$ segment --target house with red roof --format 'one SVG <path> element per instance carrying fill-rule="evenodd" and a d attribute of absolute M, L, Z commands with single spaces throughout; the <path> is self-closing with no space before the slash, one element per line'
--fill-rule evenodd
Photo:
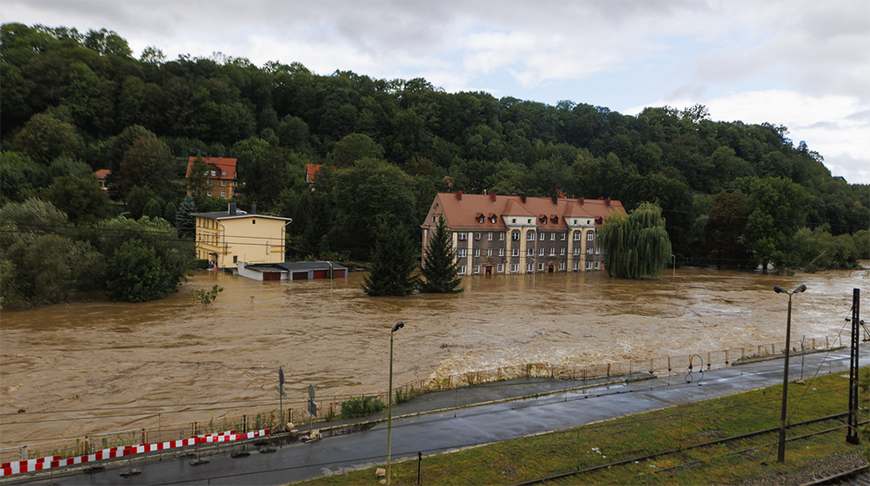
<path fill-rule="evenodd" d="M 465 275 L 522 274 L 542 272 L 603 270 L 604 257 L 597 243 L 598 228 L 610 214 L 627 214 L 619 201 L 607 199 L 588 200 L 584 198 L 507 196 L 493 194 L 483 195 L 462 194 L 462 192 L 437 194 L 423 224 L 423 253 L 440 216 L 444 217 L 452 235 L 453 246 L 456 250 L 460 265 L 459 273 Z"/>
<path fill-rule="evenodd" d="M 242 199 L 243 195 L 238 183 L 237 164 L 237 159 L 233 158 L 205 157 L 201 159 L 208 165 L 208 169 L 205 174 L 207 181 L 207 197 L 218 196 L 228 199 Z M 197 157 L 190 157 L 187 169 L 186 177 L 189 177 L 194 163 Z M 188 188 L 187 193 L 192 195 L 192 189 Z"/>

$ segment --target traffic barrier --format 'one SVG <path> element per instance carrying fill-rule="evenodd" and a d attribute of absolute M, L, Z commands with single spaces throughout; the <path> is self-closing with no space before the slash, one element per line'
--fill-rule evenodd
<path fill-rule="evenodd" d="M 144 453 L 171 449 L 195 445 L 203 443 L 212 443 L 229 442 L 265 436 L 270 434 L 270 429 L 262 430 L 239 434 L 234 430 L 218 433 L 195 436 L 187 439 L 151 444 L 142 444 L 134 446 L 121 446 L 97 451 L 92 454 L 63 459 L 58 456 L 51 456 L 22 461 L 0 464 L 0 477 L 16 474 L 45 470 L 52 468 L 70 466 Z"/>

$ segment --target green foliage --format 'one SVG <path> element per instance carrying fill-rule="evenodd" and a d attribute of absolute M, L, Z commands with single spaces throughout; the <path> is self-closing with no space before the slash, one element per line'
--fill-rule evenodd
<path fill-rule="evenodd" d="M 167 145 L 155 138 L 144 137 L 135 141 L 131 147 L 124 155 L 117 173 L 113 172 L 114 180 L 121 195 L 126 196 L 134 186 L 143 186 L 149 188 L 160 197 L 165 200 L 176 200 L 180 190 L 173 167 L 172 156 Z"/>
<path fill-rule="evenodd" d="M 196 208 L 192 196 L 187 195 L 182 202 L 182 203 L 175 216 L 175 222 L 178 238 L 195 238 L 195 233 L 196 223 L 195 218 L 192 214 L 196 212 Z"/>
<path fill-rule="evenodd" d="M 192 288 L 191 293 L 194 302 L 201 304 L 204 308 L 213 304 L 219 294 L 224 289 L 216 284 L 209 290 L 193 289 Z"/>
<path fill-rule="evenodd" d="M 709 256 L 712 262 L 719 266 L 730 266 L 735 267 L 746 263 L 748 254 L 743 244 L 743 234 L 747 219 L 750 213 L 745 204 L 745 198 L 742 194 L 723 191 L 716 196 L 714 205 L 709 212 L 709 217 L 706 227 L 706 244 Z"/>
<path fill-rule="evenodd" d="M 187 179 L 187 187 L 188 193 L 192 195 L 197 206 L 202 206 L 207 196 L 209 188 L 209 179 L 207 175 L 209 167 L 201 155 L 197 155 L 192 164 Z"/>
<path fill-rule="evenodd" d="M 155 249 L 147 247 L 141 240 L 130 240 L 125 242 L 116 250 L 109 264 L 107 274 L 107 295 L 115 301 L 142 302 L 153 300 L 164 297 L 176 289 L 177 283 L 162 264 Z"/>
<path fill-rule="evenodd" d="M 452 239 L 443 216 L 440 216 L 426 248 L 421 273 L 424 280 L 420 287 L 421 292 L 428 293 L 459 293 L 465 289 L 459 287 L 462 281 L 458 276 L 459 265 L 456 251 L 452 246 Z"/>
<path fill-rule="evenodd" d="M 176 222 L 175 220 L 177 211 L 178 210 L 174 202 L 169 202 L 166 206 L 163 211 L 163 217 L 171 226 L 175 226 Z"/>
<path fill-rule="evenodd" d="M 82 143 L 73 125 L 61 121 L 51 116 L 43 114 L 37 114 L 32 117 L 15 137 L 13 143 L 13 149 L 22 153 L 37 162 L 47 166 L 56 158 L 63 155 L 74 156 L 80 150 Z"/>
<path fill-rule="evenodd" d="M 56 179 L 48 189 L 44 191 L 44 197 L 56 207 L 68 215 L 71 223 L 78 224 L 93 224 L 104 217 L 108 198 L 97 182 L 93 177 L 83 178 L 73 175 L 66 175 Z"/>
<path fill-rule="evenodd" d="M 340 418 L 347 419 L 363 417 L 383 411 L 387 407 L 381 400 L 376 397 L 364 396 L 351 396 L 348 400 L 341 403 L 341 407 Z"/>
<path fill-rule="evenodd" d="M 332 153 L 333 163 L 339 167 L 347 167 L 351 166 L 358 160 L 365 158 L 369 158 L 380 159 L 383 155 L 383 148 L 368 136 L 363 134 L 354 133 L 346 136 L 336 143 L 335 147 Z"/>
<path fill-rule="evenodd" d="M 30 196 L 36 188 L 40 187 L 45 176 L 44 169 L 38 165 L 29 157 L 19 152 L 8 151 L 0 153 L 0 186 L 2 190 L 0 194 L 0 207 L 8 202 L 22 202 Z"/>
<path fill-rule="evenodd" d="M 658 206 L 651 203 L 643 203 L 636 209 L 631 211 L 627 216 L 619 215 L 612 215 L 602 225 L 599 235 L 601 247 L 605 254 L 605 265 L 611 277 L 635 279 L 656 278 L 661 277 L 663 268 L 671 257 L 671 243 L 665 228 L 665 221 Z"/>
<path fill-rule="evenodd" d="M 412 294 L 419 286 L 419 276 L 412 275 L 418 264 L 416 253 L 416 242 L 410 239 L 405 228 L 401 226 L 393 226 L 381 225 L 375 251 L 372 256 L 370 274 L 364 278 L 363 289 L 369 296 L 406 296 Z"/>

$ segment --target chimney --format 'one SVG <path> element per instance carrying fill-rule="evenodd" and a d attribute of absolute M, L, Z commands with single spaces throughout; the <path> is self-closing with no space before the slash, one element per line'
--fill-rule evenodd
<path fill-rule="evenodd" d="M 526 204 L 527 198 L 528 197 L 524 194 L 520 194 L 520 198 L 521 198 L 523 204 Z"/>
<path fill-rule="evenodd" d="M 490 199 L 491 197 L 493 203 L 497 202 L 496 201 L 496 193 L 491 193 L 490 195 Z"/>
<path fill-rule="evenodd" d="M 584 197 L 580 197 L 579 196 L 578 201 L 581 206 L 584 205 L 585 202 L 585 198 Z"/>
<path fill-rule="evenodd" d="M 251 205 L 251 214 L 257 214 L 257 208 L 255 203 Z"/>
<path fill-rule="evenodd" d="M 607 199 L 604 199 L 605 204 L 609 207 L 611 204 L 611 199 L 609 198 L 605 198 Z"/>
<path fill-rule="evenodd" d="M 232 216 L 236 215 L 236 204 L 234 203 L 229 203 L 228 208 L 228 213 L 231 217 Z"/>
<path fill-rule="evenodd" d="M 456 198 L 460 201 L 462 201 L 462 191 L 460 190 L 458 190 L 456 194 Z"/>
<path fill-rule="evenodd" d="M 558 205 L 558 196 L 554 195 L 552 195 L 551 198 L 554 205 Z"/>

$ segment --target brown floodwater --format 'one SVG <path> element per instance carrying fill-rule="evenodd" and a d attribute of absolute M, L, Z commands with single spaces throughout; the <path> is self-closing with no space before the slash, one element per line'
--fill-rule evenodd
<path fill-rule="evenodd" d="M 400 319 L 406 326 L 395 334 L 394 385 L 459 373 L 529 363 L 586 365 L 783 342 L 788 297 L 771 291 L 775 284 L 791 289 L 806 283 L 808 290 L 794 298 L 792 338 L 833 336 L 842 330 L 851 305 L 852 289 L 870 283 L 867 271 L 835 271 L 787 277 L 748 272 L 684 268 L 657 281 L 611 280 L 604 272 L 466 277 L 464 293 L 456 295 L 416 295 L 404 298 L 369 298 L 361 291 L 362 273 L 338 280 L 262 282 L 221 274 L 201 272 L 165 300 L 136 304 L 104 302 L 76 303 L 29 311 L 3 311 L 0 320 L 0 447 L 154 426 L 160 412 L 164 423 L 210 419 L 214 402 L 222 402 L 229 409 L 245 400 L 277 405 L 277 369 L 283 365 L 288 396 L 285 402 L 305 400 L 308 384 L 314 384 L 319 397 L 379 392 L 387 388 L 390 328 Z M 217 282 L 225 289 L 211 309 L 192 304 L 190 289 L 208 289 Z"/>

